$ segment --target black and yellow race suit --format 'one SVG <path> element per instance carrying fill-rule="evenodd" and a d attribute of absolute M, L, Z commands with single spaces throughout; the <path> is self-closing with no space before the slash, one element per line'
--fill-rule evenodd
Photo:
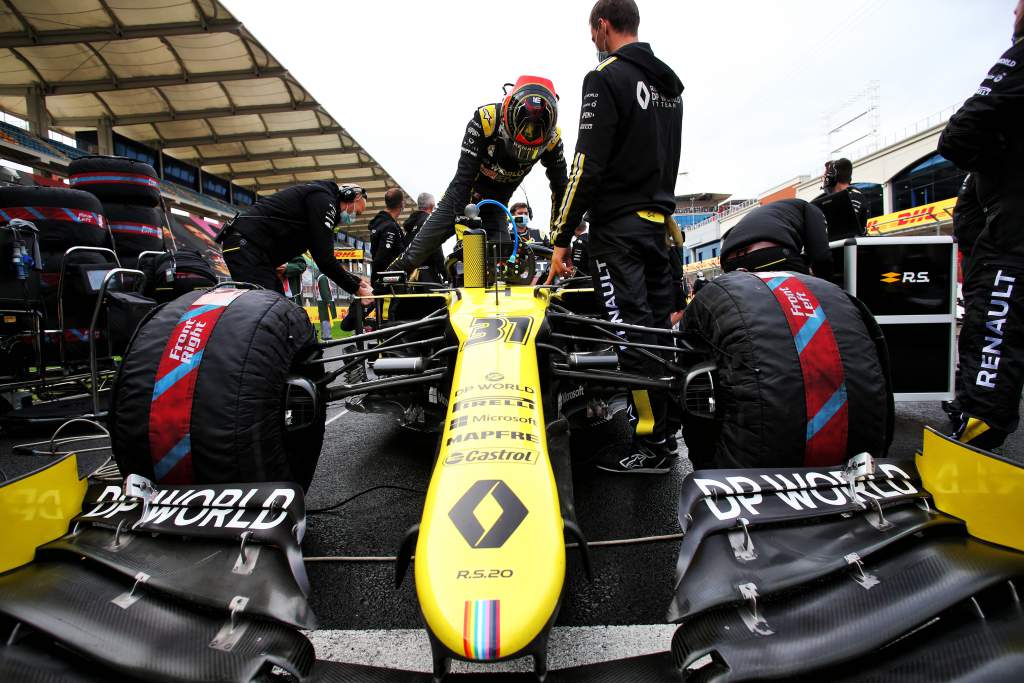
<path fill-rule="evenodd" d="M 985 213 L 985 225 L 974 241 L 963 287 L 965 311 L 959 342 L 960 374 L 956 399 L 964 412 L 960 439 L 987 449 L 997 446 L 1018 427 L 1021 392 L 1024 387 L 1024 164 L 1024 40 L 1019 36 L 1015 44 L 996 62 L 975 93 L 949 121 L 939 140 L 938 151 L 961 168 L 971 171 L 979 201 Z"/>
<path fill-rule="evenodd" d="M 466 128 L 456 173 L 438 205 L 401 256 L 388 269 L 411 271 L 425 262 L 454 231 L 456 217 L 462 214 L 466 205 L 486 199 L 492 199 L 506 204 L 538 160 L 545 168 L 552 194 L 552 205 L 556 206 L 560 203 L 568 182 L 566 165 L 561 137 L 557 130 L 549 143 L 534 161 L 521 162 L 507 153 L 497 131 L 502 109 L 499 102 L 478 108 Z M 480 216 L 490 239 L 509 240 L 511 236 L 506 229 L 507 219 L 500 209 L 492 205 L 481 207 Z"/>

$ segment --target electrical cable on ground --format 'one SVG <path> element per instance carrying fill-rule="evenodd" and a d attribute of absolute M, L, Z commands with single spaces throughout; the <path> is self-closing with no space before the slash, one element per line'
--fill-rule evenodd
<path fill-rule="evenodd" d="M 587 547 L 615 547 L 674 541 L 681 540 L 684 536 L 684 532 L 631 538 L 611 539 L 588 542 Z M 397 562 L 397 556 L 314 556 L 303 558 L 306 563 L 352 562 Z M 568 543 L 564 545 L 568 549 L 580 547 L 578 543 Z"/>
<path fill-rule="evenodd" d="M 425 494 L 425 491 L 418 489 L 396 485 L 383 484 L 371 487 L 363 490 L 343 500 L 326 507 L 308 509 L 306 514 L 321 514 L 336 510 L 342 507 L 356 499 L 375 490 L 386 489 L 398 490 L 418 494 Z"/>

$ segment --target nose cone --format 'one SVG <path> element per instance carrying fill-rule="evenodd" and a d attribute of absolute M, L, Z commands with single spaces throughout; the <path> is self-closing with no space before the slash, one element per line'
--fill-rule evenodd
<path fill-rule="evenodd" d="M 427 494 L 415 556 L 416 590 L 427 627 L 446 648 L 461 658 L 485 661 L 512 656 L 533 642 L 549 624 L 558 604 L 564 579 L 565 559 L 563 527 L 556 485 L 548 457 L 534 340 L 546 307 L 530 288 L 513 288 L 495 314 L 493 293 L 466 289 L 462 299 L 452 306 L 450 320 L 461 343 L 439 456 Z"/>

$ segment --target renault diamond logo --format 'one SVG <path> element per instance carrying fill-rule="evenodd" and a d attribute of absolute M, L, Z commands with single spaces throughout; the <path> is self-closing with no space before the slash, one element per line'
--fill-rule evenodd
<path fill-rule="evenodd" d="M 901 277 L 901 273 L 893 272 L 888 272 L 882 274 L 881 282 L 886 283 L 896 283 L 900 281 Z"/>
<path fill-rule="evenodd" d="M 474 548 L 500 548 L 515 531 L 528 514 L 527 508 L 502 480 L 481 480 L 474 483 L 449 512 L 449 517 L 470 546 Z"/>

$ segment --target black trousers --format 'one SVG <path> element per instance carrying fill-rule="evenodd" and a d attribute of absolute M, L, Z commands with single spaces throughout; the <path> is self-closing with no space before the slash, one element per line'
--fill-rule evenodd
<path fill-rule="evenodd" d="M 590 249 L 594 288 L 606 316 L 610 321 L 642 326 L 668 329 L 675 298 L 664 225 L 651 222 L 632 213 L 606 223 L 591 225 Z M 618 352 L 620 368 L 625 372 L 648 377 L 662 377 L 667 375 L 667 368 L 635 347 L 620 347 Z M 658 441 L 665 438 L 669 399 L 668 392 L 663 390 L 633 392 L 634 404 L 643 400 L 649 401 L 655 422 L 651 440 Z M 667 336 L 629 331 L 622 335 L 627 341 L 663 345 L 671 345 Z"/>
<path fill-rule="evenodd" d="M 957 386 L 957 402 L 965 417 L 983 420 L 989 427 L 989 433 L 971 442 L 985 448 L 996 448 L 1018 427 L 1021 393 L 1024 388 L 1024 260 L 1012 256 L 989 241 L 987 229 L 979 239 L 972 254 L 971 264 L 963 284 L 965 311 L 959 342 L 959 374 Z M 990 227 L 993 218 L 999 222 L 1000 216 L 990 216 Z"/>
<path fill-rule="evenodd" d="M 233 281 L 255 284 L 269 290 L 284 294 L 283 284 L 276 272 L 277 264 L 272 263 L 270 257 L 259 247 L 235 231 L 223 239 L 223 256 Z"/>

